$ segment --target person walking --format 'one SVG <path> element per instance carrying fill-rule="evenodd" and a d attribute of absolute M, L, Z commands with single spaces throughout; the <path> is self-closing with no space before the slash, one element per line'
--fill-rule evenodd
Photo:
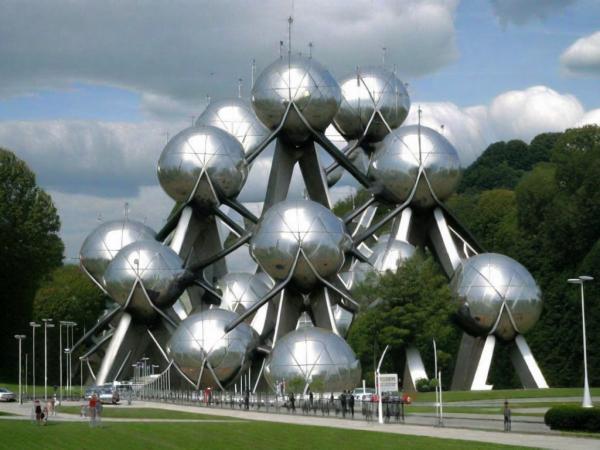
<path fill-rule="evenodd" d="M 97 397 L 95 393 L 91 396 L 91 397 L 88 404 L 88 412 L 90 419 L 90 426 L 93 427 L 96 425 L 97 405 Z"/>
<path fill-rule="evenodd" d="M 353 395 L 350 391 L 349 393 L 348 402 L 349 409 L 352 417 L 353 420 L 354 418 L 354 408 L 355 400 Z"/>
<path fill-rule="evenodd" d="M 295 396 L 293 392 L 291 392 L 289 396 L 289 400 L 292 411 L 293 412 L 295 413 Z"/>
<path fill-rule="evenodd" d="M 342 412 L 343 419 L 344 418 L 346 417 L 346 411 L 347 405 L 346 400 L 347 402 L 346 396 L 345 389 L 340 395 L 340 400 Z"/>
<path fill-rule="evenodd" d="M 511 410 L 509 406 L 509 404 L 507 400 L 505 400 L 504 405 L 504 431 L 509 432 L 511 431 Z"/>
<path fill-rule="evenodd" d="M 40 425 L 43 417 L 43 413 L 40 401 L 39 400 L 35 400 L 34 405 L 34 409 L 35 419 L 37 424 Z"/>
<path fill-rule="evenodd" d="M 313 402 L 314 398 L 313 393 L 309 388 L 309 403 L 311 410 L 313 407 Z"/>

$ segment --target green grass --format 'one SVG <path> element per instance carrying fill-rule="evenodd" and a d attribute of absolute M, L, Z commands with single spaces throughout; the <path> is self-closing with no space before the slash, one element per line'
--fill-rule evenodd
<path fill-rule="evenodd" d="M 6 383 L 0 381 L 0 387 L 6 388 L 18 395 L 19 389 L 18 383 Z M 44 385 L 39 385 L 35 387 L 35 392 L 39 398 L 44 397 Z M 72 397 L 80 397 L 81 390 L 79 385 L 75 386 L 72 386 Z M 22 389 L 23 395 L 31 395 L 33 391 L 33 386 L 29 385 L 27 387 L 27 394 L 25 390 L 25 385 L 22 385 Z M 47 390 L 48 396 L 52 396 L 54 393 L 54 385 L 48 385 Z M 66 395 L 66 390 L 63 385 L 63 395 Z M 59 389 L 57 389 L 57 397 L 59 394 Z M 43 372 L 42 375 L 43 378 Z"/>
<path fill-rule="evenodd" d="M 155 419 L 188 419 L 205 420 L 209 419 L 226 420 L 230 419 L 226 417 L 191 412 L 175 411 L 153 408 L 148 408 L 112 407 L 104 406 L 102 412 L 102 417 L 107 418 L 132 418 Z M 56 411 L 63 413 L 80 415 L 80 406 L 59 406 Z"/>
<path fill-rule="evenodd" d="M 0 412 L 0 416 L 14 416 L 14 414 L 9 413 L 1 411 Z"/>
<path fill-rule="evenodd" d="M 450 391 L 442 393 L 444 402 L 464 401 L 485 400 L 496 400 L 530 398 L 573 397 L 578 397 L 582 396 L 582 388 L 552 388 L 548 389 L 532 389 L 528 390 L 524 389 L 483 391 Z M 416 393 L 412 395 L 413 401 L 422 402 L 431 402 L 435 401 L 435 392 L 428 392 L 426 393 Z M 592 388 L 591 392 L 593 396 L 600 396 L 600 388 Z"/>
<path fill-rule="evenodd" d="M 412 436 L 321 427 L 293 425 L 251 421 L 225 424 L 211 423 L 104 423 L 102 427 L 91 429 L 86 423 L 52 422 L 45 427 L 38 426 L 27 421 L 20 422 L 0 420 L 0 449 L 13 450 L 36 448 L 70 450 L 117 449 L 137 450 L 174 449 L 267 449 L 271 450 L 342 449 L 397 449 L 401 447 L 419 450 L 444 449 L 490 449 L 519 448 L 483 443 Z"/>
<path fill-rule="evenodd" d="M 568 405 L 575 405 L 580 404 L 575 402 L 529 402 L 527 403 L 513 403 L 510 405 L 512 409 L 512 414 L 516 416 L 534 416 L 543 417 L 545 413 L 531 412 L 516 412 L 515 409 L 521 409 L 525 410 L 533 408 L 549 408 L 553 406 Z M 444 412 L 449 413 L 479 414 L 502 415 L 503 413 L 503 407 L 501 406 L 494 407 L 462 406 L 452 406 L 452 402 L 444 405 Z M 416 413 L 434 413 L 434 407 L 432 406 L 411 405 L 405 407 L 405 414 Z"/>

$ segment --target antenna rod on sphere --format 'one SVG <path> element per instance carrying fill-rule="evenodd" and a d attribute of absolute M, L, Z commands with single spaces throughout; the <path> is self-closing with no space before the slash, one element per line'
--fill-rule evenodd
<path fill-rule="evenodd" d="M 242 88 L 243 80 L 244 79 L 240 78 L 238 80 L 238 98 L 242 99 Z"/>
<path fill-rule="evenodd" d="M 254 86 L 256 71 L 256 63 L 254 58 L 252 59 L 251 72 L 251 88 L 255 87 Z"/>
<path fill-rule="evenodd" d="M 292 59 L 291 58 L 292 44 L 292 30 L 293 18 L 291 15 L 288 19 L 288 60 Z"/>

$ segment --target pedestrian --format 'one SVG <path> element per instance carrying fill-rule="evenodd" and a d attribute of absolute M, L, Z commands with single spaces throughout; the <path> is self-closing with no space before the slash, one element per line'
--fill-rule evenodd
<path fill-rule="evenodd" d="M 511 431 L 511 408 L 510 410 L 509 404 L 507 400 L 505 400 L 504 405 L 504 431 L 509 432 Z"/>
<path fill-rule="evenodd" d="M 291 392 L 289 396 L 289 400 L 292 411 L 293 412 L 295 413 L 295 396 L 293 392 Z"/>
<path fill-rule="evenodd" d="M 47 425 L 48 415 L 49 415 L 48 404 L 46 404 L 43 409 L 41 418 L 42 420 L 42 425 Z"/>
<path fill-rule="evenodd" d="M 340 395 L 340 400 L 342 412 L 343 419 L 344 418 L 346 417 L 346 411 L 347 405 L 346 400 L 346 392 L 344 389 Z"/>
<path fill-rule="evenodd" d="M 250 391 L 247 389 L 246 389 L 244 397 L 244 401 L 245 409 L 248 410 L 249 410 L 249 401 Z"/>
<path fill-rule="evenodd" d="M 41 405 L 39 400 L 35 400 L 34 405 L 34 409 L 35 419 L 37 424 L 40 425 L 43 417 L 42 418 L 43 413 Z"/>
<path fill-rule="evenodd" d="M 103 411 L 103 405 L 100 399 L 98 399 L 96 405 L 96 421 L 97 425 L 100 425 Z"/>
<path fill-rule="evenodd" d="M 309 388 L 309 403 L 311 410 L 313 407 L 313 403 L 314 397 L 312 392 Z"/>
<path fill-rule="evenodd" d="M 353 394 L 349 392 L 348 403 L 348 404 L 352 418 L 354 418 L 354 408 L 355 400 Z"/>
<path fill-rule="evenodd" d="M 97 403 L 97 397 L 95 393 L 91 396 L 91 397 L 88 404 L 88 412 L 90 419 L 90 426 L 93 427 L 96 425 Z"/>

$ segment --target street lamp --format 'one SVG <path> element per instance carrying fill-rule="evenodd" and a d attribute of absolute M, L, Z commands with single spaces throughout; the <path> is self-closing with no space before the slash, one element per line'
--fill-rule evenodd
<path fill-rule="evenodd" d="M 582 319 L 583 341 L 584 372 L 584 389 L 582 407 L 587 408 L 593 407 L 588 380 L 587 357 L 586 332 L 584 297 L 584 282 L 593 280 L 593 277 L 583 275 L 576 278 L 568 279 L 568 282 L 574 284 L 579 284 L 581 291 L 581 301 Z"/>
<path fill-rule="evenodd" d="M 29 324 L 32 328 L 32 379 L 33 389 L 32 393 L 34 401 L 36 398 L 36 390 L 35 369 L 36 364 L 35 353 L 35 329 L 41 326 L 42 325 L 35 322 L 30 322 Z"/>
<path fill-rule="evenodd" d="M 71 380 L 72 373 L 71 352 L 71 348 L 73 344 L 73 334 L 72 336 L 73 329 L 77 324 L 72 321 L 60 321 L 59 332 L 59 346 L 60 350 L 59 354 L 60 360 L 60 397 L 61 403 L 63 398 L 63 373 L 62 366 L 63 352 L 67 358 L 66 364 L 67 366 L 67 378 L 66 389 L 70 396 L 72 393 L 72 378 Z M 62 328 L 63 324 L 66 328 L 67 343 L 66 348 L 63 348 L 62 341 Z"/>
<path fill-rule="evenodd" d="M 26 336 L 24 335 L 16 335 L 13 337 L 18 340 L 19 352 L 19 403 L 22 404 L 22 376 L 21 378 L 22 370 L 22 363 L 21 359 L 22 351 L 22 340 L 26 338 Z"/>
<path fill-rule="evenodd" d="M 53 328 L 55 324 L 51 323 L 53 319 L 41 319 L 44 323 L 44 398 L 47 402 L 47 328 Z"/>

